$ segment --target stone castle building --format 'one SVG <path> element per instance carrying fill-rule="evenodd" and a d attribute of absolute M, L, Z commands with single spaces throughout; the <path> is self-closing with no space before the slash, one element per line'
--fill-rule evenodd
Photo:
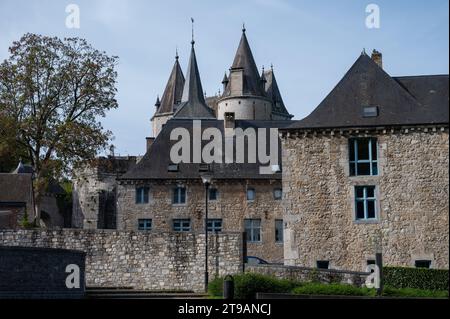
<path fill-rule="evenodd" d="M 204 228 L 205 192 L 200 175 L 206 171 L 213 173 L 212 185 L 209 194 L 209 228 L 211 232 L 229 231 L 234 232 L 247 232 L 248 253 L 273 262 L 283 262 L 283 228 L 281 204 L 281 160 L 280 143 L 276 155 L 279 166 L 272 174 L 260 174 L 259 168 L 266 163 L 252 163 L 246 154 L 243 164 L 225 164 L 224 154 L 221 163 L 173 163 L 170 158 L 170 151 L 175 142 L 170 139 L 173 130 L 183 128 L 193 137 L 193 121 L 201 121 L 201 134 L 206 134 L 210 128 L 217 128 L 225 138 L 235 142 L 242 137 L 248 155 L 248 141 L 258 130 L 285 127 L 292 123 L 282 98 L 272 69 L 259 73 L 244 30 L 229 74 L 225 74 L 223 81 L 223 92 L 222 96 L 205 98 L 196 57 L 193 41 L 185 78 L 177 56 L 164 92 L 155 104 L 156 110 L 152 118 L 153 137 L 147 137 L 147 151 L 141 160 L 110 158 L 101 161 L 112 163 L 107 170 L 104 165 L 88 166 L 79 171 L 74 190 L 74 226 L 86 228 L 115 228 L 123 230 L 201 232 Z M 242 129 L 242 136 L 230 135 L 227 129 Z M 123 165 L 116 165 L 119 160 Z M 202 146 L 208 144 L 203 140 Z"/>
<path fill-rule="evenodd" d="M 283 140 L 283 176 L 285 236 L 284 259 L 286 264 L 339 269 L 364 270 L 368 264 L 374 262 L 376 252 L 383 252 L 384 264 L 411 267 L 449 268 L 449 262 L 449 121 L 449 76 L 443 75 L 390 77 L 381 67 L 381 54 L 375 51 L 372 59 L 363 53 L 333 90 L 309 116 L 282 130 Z"/>
<path fill-rule="evenodd" d="M 206 172 L 212 173 L 212 183 L 208 196 L 209 217 L 208 228 L 211 232 L 246 232 L 248 254 L 270 261 L 294 265 L 354 270 L 364 270 L 368 263 L 372 263 L 376 251 L 382 251 L 387 265 L 448 267 L 448 75 L 392 77 L 383 70 L 381 53 L 374 50 L 371 58 L 363 53 L 335 88 L 309 116 L 299 121 L 293 121 L 284 104 L 272 69 L 259 73 L 244 30 L 230 70 L 223 77 L 223 91 L 220 96 L 204 97 L 193 41 L 185 77 L 177 55 L 164 92 L 155 104 L 156 110 L 152 118 L 152 137 L 147 137 L 147 151 L 143 157 L 111 157 L 101 159 L 102 165 L 87 166 L 78 172 L 74 187 L 73 223 L 77 227 L 144 231 L 183 232 L 202 232 L 204 228 L 205 189 L 200 176 Z M 209 144 L 200 137 L 216 138 L 210 129 L 217 129 L 225 141 L 233 141 L 233 155 L 238 141 L 243 141 L 245 155 L 242 163 L 228 162 L 225 148 L 214 154 L 215 162 L 195 161 L 195 154 L 189 154 L 189 161 L 177 163 L 171 160 L 171 151 L 184 135 L 192 138 L 189 146 L 203 149 Z M 252 162 L 248 154 L 250 140 L 260 141 L 261 137 L 250 133 L 273 128 L 281 131 L 277 155 L 278 165 L 273 165 L 271 174 L 261 174 L 260 167 L 268 164 L 260 161 Z M 267 151 L 273 148 L 266 143 L 256 143 L 258 153 L 265 145 Z"/>

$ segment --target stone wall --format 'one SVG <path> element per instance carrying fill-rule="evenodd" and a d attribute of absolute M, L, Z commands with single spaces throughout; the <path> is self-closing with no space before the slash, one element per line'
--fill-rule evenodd
<path fill-rule="evenodd" d="M 83 298 L 85 290 L 84 280 L 85 266 L 85 252 L 60 249 L 53 249 L 29 247 L 8 247 L 0 246 L 0 298 Z M 73 268 L 66 269 L 68 265 L 78 265 L 79 277 L 75 276 L 74 279 L 68 276 L 75 275 Z M 69 283 L 78 284 L 78 287 L 67 287 L 65 282 L 69 277 Z M 79 282 L 75 281 L 79 278 Z"/>
<path fill-rule="evenodd" d="M 117 185 L 116 178 L 125 172 L 137 162 L 137 158 L 133 156 L 121 157 L 110 157 L 106 158 L 99 158 L 92 163 L 86 163 L 74 171 L 73 192 L 72 227 L 90 229 L 116 229 L 116 189 Z"/>
<path fill-rule="evenodd" d="M 196 233 L 167 233 L 101 230 L 84 230 L 64 229 L 62 230 L 36 230 L 0 231 L 0 246 L 13 246 L 58 248 L 78 250 L 86 253 L 86 286 L 97 287 L 132 287 L 136 289 L 162 290 L 167 289 L 202 291 L 204 283 L 204 235 Z M 242 239 L 239 233 L 222 233 L 209 236 L 209 268 L 210 278 L 236 273 L 242 271 Z"/>
<path fill-rule="evenodd" d="M 152 229 L 156 231 L 172 231 L 172 219 L 183 218 L 190 218 L 192 231 L 201 232 L 204 228 L 204 209 L 205 204 L 203 183 L 187 181 L 168 181 L 141 183 L 123 182 L 118 187 L 118 229 L 127 230 L 136 230 L 138 226 L 138 219 L 147 218 L 152 218 Z M 212 186 L 218 190 L 218 199 L 209 203 L 209 219 L 222 219 L 223 231 L 228 232 L 244 232 L 244 219 L 249 218 L 261 219 L 261 242 L 247 244 L 248 255 L 256 256 L 272 262 L 281 262 L 283 258 L 283 243 L 275 242 L 275 219 L 282 219 L 281 200 L 275 200 L 273 194 L 274 188 L 281 188 L 281 180 L 271 181 L 215 181 Z M 186 204 L 172 204 L 173 188 L 177 185 L 182 185 L 186 187 Z M 135 199 L 136 187 L 145 185 L 149 187 L 149 204 L 136 204 Z M 256 200 L 247 202 L 246 194 L 247 187 L 253 187 L 256 192 Z"/>
<path fill-rule="evenodd" d="M 375 131 L 346 134 L 313 134 L 285 137 L 283 141 L 283 176 L 285 236 L 285 264 L 314 267 L 317 260 L 328 260 L 332 269 L 364 270 L 368 259 L 374 259 L 375 250 L 381 247 L 385 266 L 414 266 L 414 261 L 421 259 L 431 260 L 431 268 L 449 268 L 449 141 L 448 128 L 412 128 L 393 131 Z M 375 176 L 365 176 L 349 177 L 348 148 L 348 138 L 354 136 L 373 136 L 378 138 L 379 175 Z M 364 222 L 355 220 L 354 203 L 354 185 L 376 185 L 378 216 L 376 221 Z"/>
<path fill-rule="evenodd" d="M 252 273 L 257 273 L 275 277 L 281 279 L 285 279 L 294 280 L 302 282 L 308 282 L 312 281 L 324 283 L 336 283 L 351 284 L 360 287 L 364 284 L 369 273 L 328 269 L 324 269 L 301 267 L 277 265 L 245 265 L 245 272 Z"/>

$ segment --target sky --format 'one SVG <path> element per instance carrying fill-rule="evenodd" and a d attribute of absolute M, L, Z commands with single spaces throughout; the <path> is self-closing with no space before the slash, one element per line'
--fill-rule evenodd
<path fill-rule="evenodd" d="M 0 62 L 9 57 L 8 46 L 27 32 L 60 37 L 83 37 L 97 49 L 119 57 L 117 82 L 119 108 L 108 112 L 106 118 L 101 119 L 103 126 L 113 132 L 116 155 L 143 155 L 145 151 L 145 137 L 151 136 L 151 118 L 154 112 L 156 96 L 162 94 L 174 62 L 176 47 L 179 53 L 181 65 L 185 74 L 189 55 L 191 36 L 191 16 L 195 21 L 196 52 L 203 88 L 209 96 L 220 90 L 224 72 L 231 66 L 241 35 L 242 24 L 245 23 L 246 33 L 259 70 L 264 65 L 267 69 L 272 64 L 287 110 L 298 119 L 305 117 L 320 103 L 344 75 L 365 48 L 369 54 L 374 48 L 383 53 L 383 67 L 392 76 L 406 75 L 449 74 L 449 0 L 412 1 L 350 0 L 293 1 L 283 0 L 199 0 L 195 1 L 103 0 L 0 0 Z M 76 3 L 80 12 L 79 28 L 66 28 L 66 6 Z M 370 3 L 379 7 L 379 28 L 367 28 L 366 20 L 372 13 L 365 10 Z"/>

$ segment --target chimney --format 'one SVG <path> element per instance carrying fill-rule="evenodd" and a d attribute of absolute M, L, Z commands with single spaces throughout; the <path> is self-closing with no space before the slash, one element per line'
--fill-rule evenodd
<path fill-rule="evenodd" d="M 383 68 L 382 63 L 382 53 L 378 51 L 375 49 L 373 49 L 371 56 L 372 60 L 381 68 Z"/>
<path fill-rule="evenodd" d="M 155 139 L 155 137 L 146 137 L 146 151 L 148 151 L 151 147 Z"/>

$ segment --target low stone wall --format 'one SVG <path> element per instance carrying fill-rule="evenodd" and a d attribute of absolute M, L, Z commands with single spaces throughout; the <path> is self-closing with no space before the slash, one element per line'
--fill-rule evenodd
<path fill-rule="evenodd" d="M 104 230 L 85 230 L 63 229 L 61 230 L 38 230 L 0 231 L 0 246 L 14 246 L 60 248 L 77 250 L 86 252 L 86 286 L 107 287 L 132 287 L 136 289 L 163 290 L 185 290 L 202 291 L 204 283 L 204 254 L 205 246 L 203 234 L 195 233 L 179 233 L 167 232 L 163 233 Z M 242 242 L 240 233 L 220 233 L 209 236 L 209 268 L 210 278 L 240 272 L 242 268 Z"/>
<path fill-rule="evenodd" d="M 314 281 L 325 283 L 340 283 L 351 284 L 359 287 L 363 285 L 369 273 L 340 270 L 311 268 L 294 266 L 272 265 L 249 265 L 245 264 L 245 272 L 256 273 L 273 276 L 282 279 L 296 280 L 301 282 Z"/>
<path fill-rule="evenodd" d="M 77 251 L 62 249 L 56 249 L 25 247 L 10 247 L 0 246 L 0 298 L 83 298 L 85 291 L 84 281 L 85 263 L 85 252 Z M 75 264 L 78 268 L 76 271 L 72 268 Z M 70 284 L 68 288 L 66 281 Z"/>

